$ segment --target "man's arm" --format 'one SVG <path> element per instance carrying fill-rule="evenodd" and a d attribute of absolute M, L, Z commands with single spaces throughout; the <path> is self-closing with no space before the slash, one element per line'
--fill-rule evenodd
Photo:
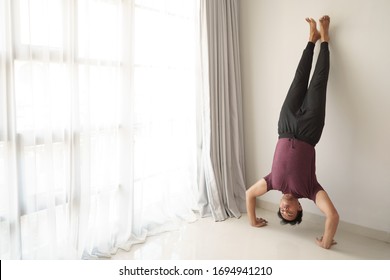
<path fill-rule="evenodd" d="M 316 204 L 319 208 L 325 215 L 326 217 L 324 233 L 322 237 L 317 239 L 317 244 L 321 247 L 328 249 L 333 245 L 337 244 L 333 239 L 335 235 L 339 221 L 339 216 L 337 211 L 333 204 L 328 195 L 325 191 L 322 190 L 317 193 L 316 198 Z"/>
<path fill-rule="evenodd" d="M 267 191 L 267 184 L 265 180 L 261 179 L 252 186 L 246 191 L 246 202 L 248 218 L 250 222 L 251 225 L 255 227 L 261 227 L 267 225 L 267 221 L 261 218 L 257 218 L 256 215 L 255 211 L 256 205 L 256 197 L 265 194 Z"/>

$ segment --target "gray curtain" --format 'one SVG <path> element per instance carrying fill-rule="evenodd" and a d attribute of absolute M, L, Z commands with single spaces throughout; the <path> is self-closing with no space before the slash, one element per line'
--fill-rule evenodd
<path fill-rule="evenodd" d="M 199 199 L 200 211 L 202 216 L 212 215 L 216 221 L 222 221 L 229 217 L 240 217 L 242 212 L 246 212 L 245 199 L 245 180 L 242 111 L 241 77 L 239 55 L 239 21 L 238 17 L 239 0 L 200 0 L 201 67 L 202 89 L 199 102 L 200 125 L 199 152 Z"/>

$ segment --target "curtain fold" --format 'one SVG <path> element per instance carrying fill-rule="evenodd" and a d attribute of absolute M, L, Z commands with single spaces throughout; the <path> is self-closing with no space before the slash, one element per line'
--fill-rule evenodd
<path fill-rule="evenodd" d="M 238 16 L 239 0 L 202 0 L 200 8 L 201 64 L 202 78 L 201 113 L 201 131 L 199 165 L 201 169 L 199 173 L 200 209 L 202 215 L 212 215 L 216 221 L 221 221 L 229 217 L 240 217 L 245 210 L 245 182 L 242 111 L 241 75 L 239 59 L 239 51 Z"/>

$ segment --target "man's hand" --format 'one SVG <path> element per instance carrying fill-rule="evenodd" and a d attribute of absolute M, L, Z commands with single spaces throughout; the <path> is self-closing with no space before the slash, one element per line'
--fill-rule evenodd
<path fill-rule="evenodd" d="M 266 221 L 266 220 L 262 218 L 257 218 L 256 216 L 256 219 L 255 223 L 252 223 L 252 226 L 257 227 L 262 227 L 267 225 L 268 221 Z"/>
<path fill-rule="evenodd" d="M 333 241 L 329 244 L 325 244 L 324 240 L 323 242 L 323 237 L 318 238 L 317 236 L 316 241 L 317 245 L 321 247 L 326 249 L 330 249 L 331 247 L 332 246 L 337 244 L 338 243 L 334 240 L 331 240 Z"/>
<path fill-rule="evenodd" d="M 322 190 L 317 193 L 316 198 L 316 203 L 319 208 L 326 216 L 324 232 L 323 237 L 317 239 L 317 244 L 321 247 L 327 249 L 331 248 L 331 246 L 336 244 L 333 238 L 334 238 L 338 226 L 339 220 L 339 216 L 337 211 L 329 197 L 325 191 Z"/>
<path fill-rule="evenodd" d="M 267 184 L 264 178 L 262 178 L 252 186 L 246 191 L 246 202 L 248 219 L 251 226 L 258 227 L 262 227 L 268 224 L 266 220 L 261 218 L 257 218 L 255 210 L 256 206 L 256 197 L 260 196 L 266 193 L 267 191 Z"/>

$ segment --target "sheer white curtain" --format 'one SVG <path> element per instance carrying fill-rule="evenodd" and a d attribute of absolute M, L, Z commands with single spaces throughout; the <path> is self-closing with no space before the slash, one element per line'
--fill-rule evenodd
<path fill-rule="evenodd" d="M 191 221 L 195 219 L 195 214 L 187 209 L 196 208 L 195 202 L 196 190 L 196 92 L 197 86 L 196 71 L 196 52 L 197 48 L 196 17 L 197 0 L 168 0 L 164 1 L 142 0 L 136 0 L 134 11 L 134 94 L 135 113 L 134 118 L 134 191 L 136 196 L 143 197 L 136 203 L 141 212 L 137 219 L 142 219 L 145 226 L 150 232 L 163 231 L 177 228 L 177 221 L 183 219 Z"/>
<path fill-rule="evenodd" d="M 119 248 L 128 249 L 136 242 L 143 242 L 145 236 L 173 228 L 179 220 L 194 219 L 191 209 L 196 169 L 194 157 L 195 144 L 194 71 L 194 28 L 193 5 L 182 6 L 185 1 L 57 0 L 1 0 L 0 5 L 0 259 L 13 259 L 87 258 L 111 255 Z"/>

